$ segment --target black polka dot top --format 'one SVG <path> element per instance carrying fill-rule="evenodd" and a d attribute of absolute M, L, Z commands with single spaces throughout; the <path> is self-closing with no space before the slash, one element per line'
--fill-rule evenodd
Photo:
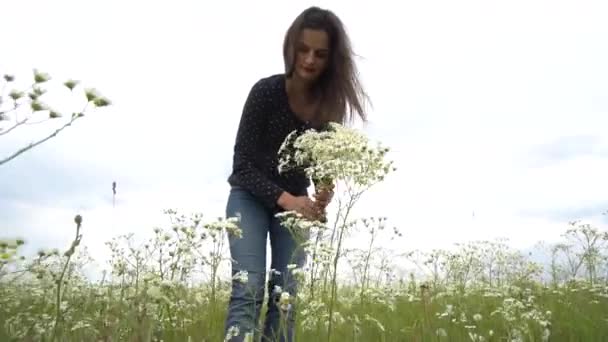
<path fill-rule="evenodd" d="M 307 189 L 310 185 L 310 181 L 302 170 L 293 170 L 279 174 L 278 169 L 279 160 L 278 151 L 288 134 L 295 130 L 302 131 L 311 127 L 309 123 L 301 121 L 291 109 L 288 101 L 284 74 L 278 74 L 260 79 L 254 84 L 245 102 L 236 137 L 233 160 L 233 169 L 228 181 L 230 185 L 244 188 L 261 201 L 267 208 L 281 211 L 276 202 L 284 190 L 295 196 L 307 194 Z"/>

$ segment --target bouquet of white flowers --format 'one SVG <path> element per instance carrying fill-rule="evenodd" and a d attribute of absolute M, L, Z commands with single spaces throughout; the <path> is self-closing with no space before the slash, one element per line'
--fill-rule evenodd
<path fill-rule="evenodd" d="M 279 150 L 279 169 L 280 173 L 296 168 L 303 169 L 308 177 L 312 179 L 317 193 L 324 190 L 333 190 L 336 181 L 340 181 L 345 183 L 351 194 L 360 193 L 377 182 L 382 181 L 387 173 L 394 169 L 392 161 L 385 161 L 385 156 L 389 149 L 378 144 L 374 147 L 367 137 L 357 130 L 335 123 L 330 123 L 320 130 L 310 129 L 303 131 L 293 131 L 286 138 Z"/>
<path fill-rule="evenodd" d="M 384 179 L 385 175 L 394 169 L 392 161 L 385 161 L 385 156 L 389 149 L 378 144 L 374 147 L 367 138 L 360 131 L 335 123 L 330 123 L 322 130 L 309 129 L 303 132 L 293 131 L 286 138 L 279 151 L 279 172 L 284 172 L 293 168 L 303 168 L 307 175 L 312 178 L 316 185 L 327 186 L 332 186 L 334 181 L 342 181 L 352 186 L 366 188 Z"/>

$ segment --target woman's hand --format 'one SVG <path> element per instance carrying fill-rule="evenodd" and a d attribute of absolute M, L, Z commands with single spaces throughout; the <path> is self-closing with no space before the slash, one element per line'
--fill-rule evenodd
<path fill-rule="evenodd" d="M 325 210 L 333 198 L 334 194 L 333 189 L 331 188 L 322 188 L 314 194 L 315 202 L 315 204 L 319 210 Z"/>
<path fill-rule="evenodd" d="M 315 204 L 319 210 L 325 210 L 333 198 L 334 194 L 333 190 L 327 189 L 323 189 L 318 192 L 316 192 L 314 196 L 315 198 Z"/>
<path fill-rule="evenodd" d="M 329 204 L 334 196 L 333 187 L 324 187 L 317 190 L 314 196 L 315 200 L 315 206 L 320 213 L 319 221 L 326 223 L 327 221 L 327 215 L 326 208 Z"/>
<path fill-rule="evenodd" d="M 281 207 L 288 211 L 295 211 L 299 213 L 309 220 L 318 220 L 320 217 L 323 211 L 318 209 L 316 203 L 311 200 L 308 196 L 294 196 L 286 192 L 284 192 L 279 198 L 278 203 Z"/>

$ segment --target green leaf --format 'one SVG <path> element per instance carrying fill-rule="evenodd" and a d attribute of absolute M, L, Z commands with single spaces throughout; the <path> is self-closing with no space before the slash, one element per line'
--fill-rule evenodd
<path fill-rule="evenodd" d="M 78 83 L 79 85 L 79 81 L 73 80 L 69 80 L 65 82 L 64 83 L 64 84 L 68 89 L 73 90 Z"/>
<path fill-rule="evenodd" d="M 41 96 L 46 93 L 46 90 L 41 88 L 37 86 L 34 86 L 33 88 L 33 92 L 39 96 Z"/>
<path fill-rule="evenodd" d="M 28 94 L 31 99 L 33 100 L 37 100 L 38 98 L 46 93 L 46 90 L 43 89 L 37 86 L 34 86 L 32 92 Z"/>
<path fill-rule="evenodd" d="M 97 92 L 95 89 L 89 88 L 85 90 L 85 94 L 88 101 L 94 101 L 98 96 Z"/>
<path fill-rule="evenodd" d="M 103 107 L 107 106 L 111 104 L 109 100 L 107 98 L 99 97 L 92 102 L 98 107 Z"/>
<path fill-rule="evenodd" d="M 24 93 L 19 91 L 14 90 L 8 95 L 15 101 L 19 99 L 24 96 Z"/>
<path fill-rule="evenodd" d="M 34 69 L 34 82 L 39 83 L 43 83 L 51 79 L 51 78 L 52 77 L 47 74 Z"/>
<path fill-rule="evenodd" d="M 36 111 L 40 111 L 45 110 L 44 104 L 43 106 L 39 101 L 34 101 L 31 103 L 31 107 L 34 112 Z"/>
<path fill-rule="evenodd" d="M 56 118 L 60 118 L 61 116 L 61 114 L 55 111 L 51 110 L 49 114 L 49 118 L 53 119 Z"/>
<path fill-rule="evenodd" d="M 49 75 L 45 73 L 43 73 L 35 69 L 34 72 L 34 77 L 35 83 L 42 83 L 46 82 L 51 79 Z"/>

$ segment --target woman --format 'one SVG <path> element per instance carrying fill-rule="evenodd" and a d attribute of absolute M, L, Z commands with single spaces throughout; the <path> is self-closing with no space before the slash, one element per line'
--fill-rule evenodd
<path fill-rule="evenodd" d="M 257 331 L 257 323 L 263 302 L 266 267 L 266 238 L 270 235 L 271 253 L 271 272 L 268 287 L 270 296 L 262 337 L 274 341 L 279 334 L 281 312 L 277 304 L 280 291 L 275 291 L 277 286 L 295 297 L 296 283 L 288 273 L 288 264 L 303 266 L 306 254 L 298 247 L 287 229 L 281 226 L 275 214 L 281 211 L 297 211 L 310 220 L 320 218 L 333 195 L 332 190 L 320 190 L 316 187 L 315 201 L 309 198 L 307 189 L 311 184 L 302 170 L 278 174 L 278 150 L 289 132 L 311 128 L 322 129 L 327 122 L 345 123 L 352 120 L 356 112 L 365 122 L 363 102 L 367 97 L 359 82 L 349 39 L 339 18 L 330 11 L 314 7 L 302 11 L 286 32 L 283 48 L 285 73 L 262 78 L 254 84 L 245 103 L 237 134 L 234 148 L 233 171 L 228 180 L 231 187 L 226 210 L 227 217 L 240 216 L 242 237 L 229 236 L 233 276 L 242 271 L 248 272 L 247 281 L 233 280 L 225 330 L 234 332 L 238 327 L 239 335 L 229 341 L 242 341 L 247 332 Z M 285 312 L 289 342 L 293 337 L 293 307 Z"/>

